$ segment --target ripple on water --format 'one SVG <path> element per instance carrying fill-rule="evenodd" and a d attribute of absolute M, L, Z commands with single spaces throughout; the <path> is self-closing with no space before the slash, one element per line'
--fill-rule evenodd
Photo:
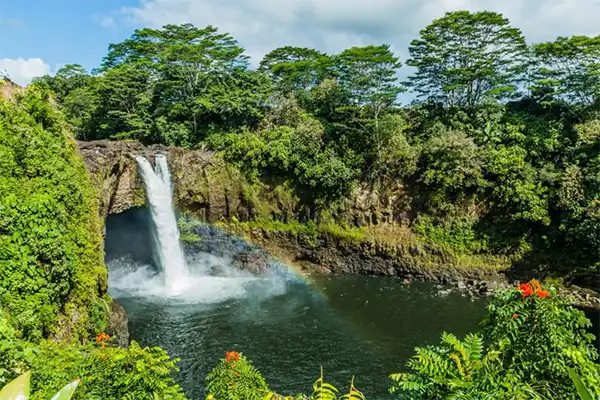
<path fill-rule="evenodd" d="M 181 358 L 179 381 L 190 399 L 204 399 L 204 378 L 228 350 L 240 351 L 250 358 L 265 376 L 272 388 L 284 394 L 310 392 L 312 383 L 318 377 L 320 365 L 324 367 L 327 379 L 339 387 L 346 387 L 352 375 L 356 375 L 356 385 L 371 399 L 387 399 L 390 382 L 388 374 L 400 371 L 417 346 L 437 343 L 443 330 L 462 335 L 475 329 L 483 314 L 483 302 L 470 300 L 454 294 L 441 298 L 435 296 L 432 285 L 420 284 L 404 285 L 396 279 L 344 276 L 316 277 L 309 283 L 285 279 L 278 276 L 252 277 L 239 272 L 225 277 L 195 276 L 182 296 L 170 296 L 161 291 L 160 276 L 149 267 L 121 259 L 118 263 L 110 262 L 110 292 L 127 310 L 132 338 L 144 345 L 161 345 L 172 355 Z M 196 266 L 195 273 L 202 273 L 203 269 Z"/>

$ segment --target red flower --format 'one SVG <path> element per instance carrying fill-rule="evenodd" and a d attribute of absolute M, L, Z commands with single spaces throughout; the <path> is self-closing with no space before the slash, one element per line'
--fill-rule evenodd
<path fill-rule="evenodd" d="M 532 287 L 527 283 L 523 284 L 522 284 L 519 289 L 524 297 L 526 297 L 531 296 L 534 292 Z"/>
<path fill-rule="evenodd" d="M 518 318 L 518 314 L 514 313 L 512 317 L 513 319 L 517 319 Z"/>
<path fill-rule="evenodd" d="M 550 296 L 550 292 L 547 290 L 542 290 L 537 292 L 537 296 L 541 298 L 546 298 Z"/>
<path fill-rule="evenodd" d="M 234 360 L 239 360 L 240 358 L 240 354 L 234 351 L 230 351 L 232 352 L 226 352 L 226 362 L 230 362 Z"/>

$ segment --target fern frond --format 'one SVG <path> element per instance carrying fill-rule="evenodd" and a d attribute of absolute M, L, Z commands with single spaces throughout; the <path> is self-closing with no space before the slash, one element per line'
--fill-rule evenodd
<path fill-rule="evenodd" d="M 321 374 L 319 378 L 314 382 L 313 386 L 313 390 L 312 397 L 316 400 L 337 400 L 337 395 L 338 389 L 332 385 L 324 381 L 323 369 L 321 366 Z"/>
<path fill-rule="evenodd" d="M 348 393 L 341 396 L 339 400 L 366 400 L 366 398 L 362 392 L 358 391 L 354 385 L 354 375 L 351 380 L 350 388 Z"/>

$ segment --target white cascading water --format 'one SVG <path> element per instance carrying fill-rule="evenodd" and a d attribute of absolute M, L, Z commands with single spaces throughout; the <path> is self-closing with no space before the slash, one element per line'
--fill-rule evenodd
<path fill-rule="evenodd" d="M 177 294 L 187 286 L 187 280 L 189 275 L 179 238 L 179 231 L 172 202 L 172 191 L 170 175 L 166 157 L 160 154 L 155 156 L 156 166 L 156 172 L 152 167 L 148 160 L 141 156 L 135 156 L 145 184 L 151 217 L 155 227 L 154 235 L 155 241 L 155 251 L 156 257 L 163 274 L 165 289 L 172 294 Z"/>

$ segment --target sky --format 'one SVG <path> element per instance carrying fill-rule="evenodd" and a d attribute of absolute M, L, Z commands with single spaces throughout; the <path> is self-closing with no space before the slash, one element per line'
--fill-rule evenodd
<path fill-rule="evenodd" d="M 34 77 L 54 73 L 63 65 L 71 63 L 81 64 L 89 70 L 98 67 L 110 43 L 117 43 L 129 37 L 135 29 L 145 27 L 160 27 L 166 24 L 190 22 L 200 27 L 212 25 L 233 35 L 245 49 L 254 64 L 258 63 L 264 54 L 275 48 L 285 45 L 309 47 L 332 53 L 353 46 L 388 43 L 403 62 L 408 58 L 407 49 L 410 41 L 418 37 L 419 30 L 448 11 L 461 10 L 491 10 L 503 13 L 515 26 L 521 28 L 529 42 L 552 40 L 561 35 L 600 35 L 600 0 L 52 0 L 0 0 L 0 72 L 6 71 L 14 82 L 25 85 Z"/>

